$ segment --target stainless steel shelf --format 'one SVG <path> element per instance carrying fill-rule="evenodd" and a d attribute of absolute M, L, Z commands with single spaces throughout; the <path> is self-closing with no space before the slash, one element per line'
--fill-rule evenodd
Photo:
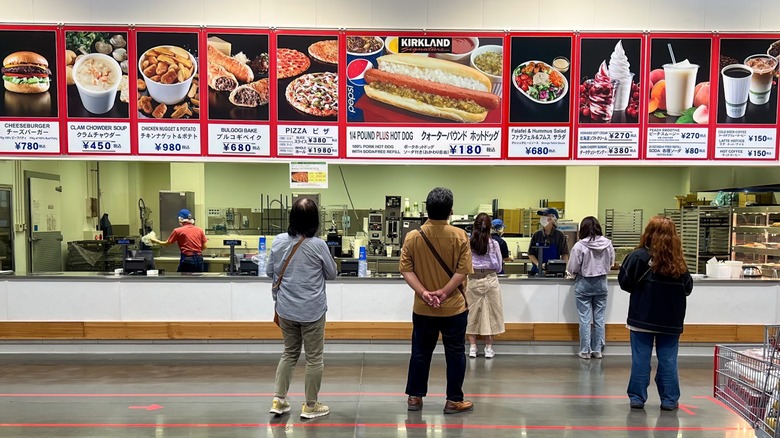
<path fill-rule="evenodd" d="M 733 252 L 738 253 L 748 254 L 763 255 L 771 256 L 780 257 L 780 248 L 776 249 L 747 247 L 745 246 L 737 245 L 733 247 Z"/>
<path fill-rule="evenodd" d="M 767 233 L 771 234 L 780 235 L 780 227 L 770 226 L 735 226 L 732 230 L 736 233 L 754 234 L 763 233 Z"/>

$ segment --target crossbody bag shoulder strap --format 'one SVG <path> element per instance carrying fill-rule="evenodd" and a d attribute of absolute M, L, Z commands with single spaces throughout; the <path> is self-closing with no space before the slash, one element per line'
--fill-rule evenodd
<path fill-rule="evenodd" d="M 437 261 L 451 279 L 454 275 L 454 274 L 450 267 L 446 264 L 427 236 L 421 229 L 417 229 Z M 463 297 L 466 306 L 468 309 L 468 302 L 464 291 L 462 287 L 462 284 L 458 284 L 457 288 L 460 292 Z"/>
<path fill-rule="evenodd" d="M 279 274 L 279 276 L 276 282 L 273 286 L 274 289 L 278 289 L 282 281 L 283 276 L 291 259 L 293 255 L 303 242 L 305 240 L 305 236 L 302 237 L 295 246 L 294 246 L 286 260 Z"/>

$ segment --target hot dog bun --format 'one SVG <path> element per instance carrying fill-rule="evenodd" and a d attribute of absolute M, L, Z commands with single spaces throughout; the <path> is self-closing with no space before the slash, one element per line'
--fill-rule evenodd
<path fill-rule="evenodd" d="M 410 54 L 386 55 L 377 59 L 378 69 L 367 70 L 364 78 L 368 84 L 364 89 L 366 95 L 373 99 L 420 114 L 457 121 L 474 123 L 483 121 L 487 115 L 487 111 L 500 107 L 500 98 L 489 92 L 491 85 L 489 78 L 475 69 L 449 61 L 433 58 L 422 57 Z"/>
<path fill-rule="evenodd" d="M 207 49 L 208 62 L 219 65 L 232 74 L 240 81 L 244 83 L 252 82 L 254 79 L 254 74 L 249 66 L 232 57 L 227 56 L 219 50 L 214 47 L 210 44 L 208 44 L 208 51 Z"/>

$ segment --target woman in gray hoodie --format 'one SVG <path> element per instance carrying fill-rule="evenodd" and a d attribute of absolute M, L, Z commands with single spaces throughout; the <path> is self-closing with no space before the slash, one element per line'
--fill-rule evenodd
<path fill-rule="evenodd" d="M 582 220 L 579 231 L 579 240 L 572 248 L 567 268 L 569 273 L 576 276 L 574 289 L 579 317 L 580 358 L 584 359 L 595 358 L 600 359 L 605 341 L 605 322 L 604 318 L 607 302 L 607 275 L 615 261 L 615 253 L 611 241 L 603 236 L 601 225 L 595 217 L 589 216 Z M 595 328 L 591 331 L 591 319 Z"/>

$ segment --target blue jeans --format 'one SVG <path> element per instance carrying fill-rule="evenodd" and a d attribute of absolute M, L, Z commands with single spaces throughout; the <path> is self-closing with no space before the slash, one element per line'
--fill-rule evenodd
<path fill-rule="evenodd" d="M 579 316 L 580 353 L 601 352 L 605 342 L 605 313 L 607 302 L 607 290 L 606 276 L 592 277 L 586 277 L 578 276 L 575 283 L 575 295 L 577 308 Z M 593 330 L 591 330 L 591 320 L 593 324 Z"/>
<path fill-rule="evenodd" d="M 627 393 L 631 402 L 645 403 L 647 399 L 647 391 L 650 381 L 652 349 L 654 341 L 658 363 L 655 379 L 661 401 L 661 405 L 670 407 L 677 406 L 681 394 L 679 383 L 677 359 L 679 344 L 679 335 L 639 332 L 631 330 L 630 339 L 632 355 L 632 364 Z"/>
<path fill-rule="evenodd" d="M 204 264 L 202 255 L 198 254 L 195 254 L 188 256 L 181 254 L 180 261 L 177 272 L 204 272 Z"/>
<path fill-rule="evenodd" d="M 465 343 L 466 330 L 468 319 L 468 310 L 458 315 L 447 317 L 436 317 L 420 315 L 413 313 L 413 327 L 411 353 L 406 390 L 406 394 L 410 396 L 425 397 L 428 391 L 428 382 L 432 355 L 438 340 L 440 332 L 445 351 L 447 386 L 445 399 L 458 402 L 465 398 L 462 389 L 466 368 Z"/>

